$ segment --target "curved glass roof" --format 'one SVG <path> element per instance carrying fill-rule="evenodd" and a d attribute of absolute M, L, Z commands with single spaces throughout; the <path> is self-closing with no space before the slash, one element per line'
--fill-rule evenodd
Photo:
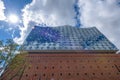
<path fill-rule="evenodd" d="M 115 45 L 110 42 L 101 32 L 97 30 L 98 29 L 94 27 L 88 28 L 80 28 L 69 26 L 50 27 L 47 27 L 35 26 L 27 37 L 24 43 L 24 50 L 118 50 Z"/>

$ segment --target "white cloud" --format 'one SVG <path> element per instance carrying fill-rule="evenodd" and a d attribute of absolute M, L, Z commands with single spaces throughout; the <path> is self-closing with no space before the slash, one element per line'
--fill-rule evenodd
<path fill-rule="evenodd" d="M 5 8 L 4 4 L 2 0 L 0 0 L 0 20 L 5 20 L 6 18 L 4 14 L 4 10 Z"/>
<path fill-rule="evenodd" d="M 119 38 L 120 34 L 120 3 L 118 6 L 118 1 L 120 0 L 80 0 L 79 2 L 81 9 L 81 18 L 80 16 L 81 23 L 82 25 L 88 27 L 92 26 L 96 26 L 101 32 L 105 34 L 105 36 L 107 36 L 109 40 L 111 40 L 120 50 L 120 36 Z"/>
<path fill-rule="evenodd" d="M 73 7 L 75 0 L 33 0 L 32 3 L 28 4 L 23 10 L 23 19 L 24 27 L 21 27 L 21 37 L 19 38 L 15 38 L 15 41 L 21 43 L 23 42 L 26 37 L 29 33 L 32 28 L 35 24 L 39 24 L 44 23 L 51 26 L 67 25 L 75 25 L 75 19 L 74 21 L 75 13 Z M 119 15 L 120 11 L 120 7 L 117 2 L 119 2 L 119 0 L 79 0 L 79 3 L 81 15 L 80 17 L 81 23 L 83 26 L 84 27 L 96 26 L 101 32 L 107 36 L 109 40 L 111 40 L 120 50 L 120 41 L 119 43 L 120 37 L 119 38 L 120 32 L 120 17 Z"/>
<path fill-rule="evenodd" d="M 76 0 L 33 0 L 32 3 L 31 3 L 27 5 L 26 6 L 22 11 L 23 11 L 23 19 L 24 27 L 21 28 L 21 38 L 16 38 L 15 41 L 18 41 L 19 39 L 19 42 L 23 41 L 23 38 L 24 40 L 34 25 L 35 24 L 42 24 L 42 23 L 46 24 L 50 26 L 68 25 L 75 25 L 75 19 L 74 21 L 75 14 L 73 5 L 75 1 Z"/>
<path fill-rule="evenodd" d="M 20 38 L 16 37 L 14 39 L 15 42 L 19 44 L 22 44 L 27 36 L 30 32 L 32 29 L 32 27 L 37 23 L 31 22 L 29 22 L 29 24 L 23 27 L 24 26 L 19 26 L 20 31 L 21 29 L 20 34 Z"/>
<path fill-rule="evenodd" d="M 40 24 L 40 23 L 44 23 L 51 26 L 52 24 L 52 26 L 63 25 L 69 24 L 70 25 L 74 25 L 75 21 L 74 23 L 74 17 L 75 13 L 73 8 L 74 0 L 33 0 L 33 2 L 25 7 L 23 10 L 24 14 L 23 15 L 24 24 L 26 25 L 29 21 L 33 21 Z"/>

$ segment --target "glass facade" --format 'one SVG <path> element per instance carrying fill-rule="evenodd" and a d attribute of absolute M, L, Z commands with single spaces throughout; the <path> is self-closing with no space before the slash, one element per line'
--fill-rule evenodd
<path fill-rule="evenodd" d="M 103 34 L 94 27 L 88 28 L 80 28 L 69 26 L 50 27 L 45 27 L 35 26 L 30 33 L 26 39 L 24 43 L 24 49 L 27 50 L 117 50 L 116 46 L 111 43 Z"/>

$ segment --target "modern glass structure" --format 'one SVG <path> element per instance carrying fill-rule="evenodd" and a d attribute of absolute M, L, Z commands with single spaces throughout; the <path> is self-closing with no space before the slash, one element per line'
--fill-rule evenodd
<path fill-rule="evenodd" d="M 24 49 L 29 51 L 30 50 L 55 50 L 53 51 L 58 50 L 105 50 L 116 51 L 118 50 L 115 45 L 110 42 L 98 29 L 94 27 L 86 28 L 80 28 L 69 26 L 50 27 L 47 27 L 35 26 L 30 33 L 26 39 L 24 43 Z"/>

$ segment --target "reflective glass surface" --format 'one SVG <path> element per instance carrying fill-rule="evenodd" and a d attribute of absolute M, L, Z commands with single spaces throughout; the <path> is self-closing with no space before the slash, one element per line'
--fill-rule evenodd
<path fill-rule="evenodd" d="M 69 26 L 50 27 L 45 27 L 35 26 L 30 33 L 26 39 L 24 43 L 24 49 L 27 50 L 117 50 L 116 46 L 111 43 L 103 34 L 94 27 L 88 28 L 80 28 Z"/>

